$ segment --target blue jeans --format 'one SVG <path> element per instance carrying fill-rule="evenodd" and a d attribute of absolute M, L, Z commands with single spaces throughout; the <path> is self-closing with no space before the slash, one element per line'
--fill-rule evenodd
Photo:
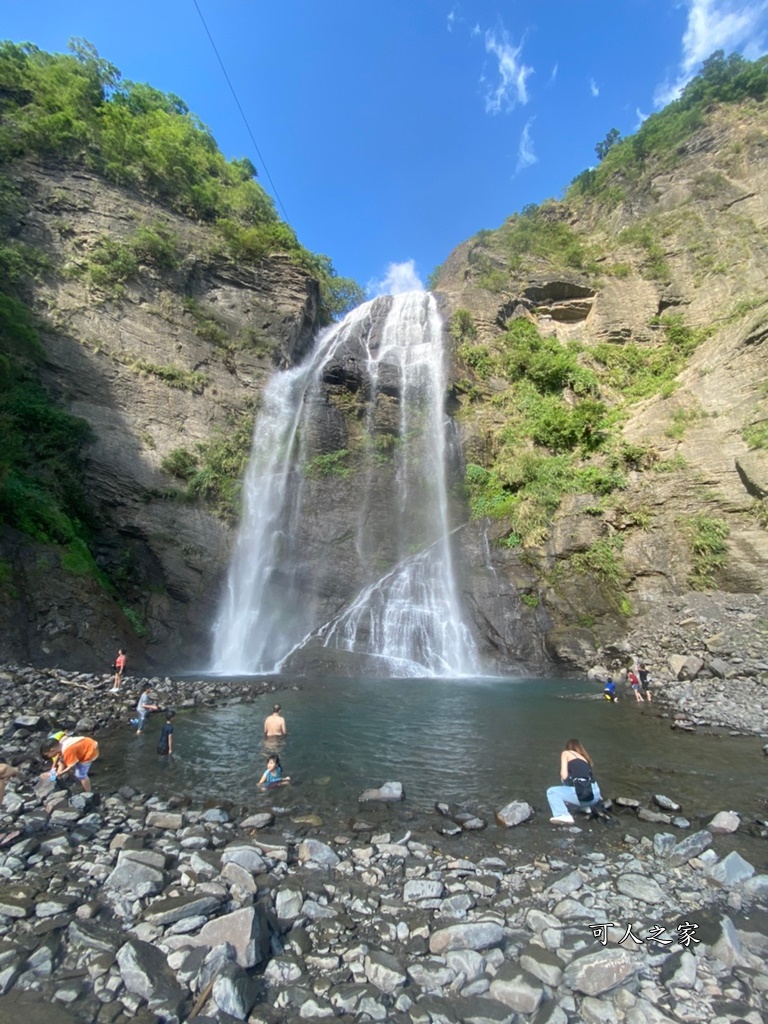
<path fill-rule="evenodd" d="M 569 814 L 571 810 L 567 806 L 579 808 L 589 808 L 595 805 L 602 799 L 598 783 L 592 782 L 594 798 L 587 803 L 579 803 L 574 786 L 568 785 L 561 785 L 548 788 L 546 796 L 550 805 L 552 817 L 559 817 Z"/>

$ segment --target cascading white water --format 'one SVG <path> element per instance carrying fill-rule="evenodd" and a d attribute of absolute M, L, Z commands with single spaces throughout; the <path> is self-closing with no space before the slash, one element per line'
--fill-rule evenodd
<path fill-rule="evenodd" d="M 322 649 L 326 663 L 351 653 L 377 665 L 379 674 L 414 677 L 472 675 L 478 672 L 476 647 L 462 616 L 454 570 L 446 472 L 446 416 L 441 322 L 434 298 L 427 292 L 411 292 L 366 303 L 321 336 L 312 354 L 301 366 L 274 375 L 267 387 L 254 432 L 253 450 L 244 484 L 244 514 L 214 635 L 212 671 L 223 673 L 275 672 L 298 652 Z M 328 430 L 347 430 L 344 449 L 328 452 Z M 318 478 L 318 467 L 339 476 Z M 333 390 L 341 375 L 348 388 Z"/>

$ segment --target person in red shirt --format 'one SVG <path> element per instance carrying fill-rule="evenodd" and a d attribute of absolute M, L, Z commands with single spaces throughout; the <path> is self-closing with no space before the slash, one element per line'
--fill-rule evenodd
<path fill-rule="evenodd" d="M 49 774 L 51 778 L 58 778 L 72 770 L 86 792 L 91 792 L 91 784 L 88 776 L 91 765 L 99 756 L 98 742 L 88 737 L 74 736 L 59 740 L 50 738 L 43 742 L 41 749 L 41 755 L 52 760 L 53 764 Z"/>
<path fill-rule="evenodd" d="M 112 691 L 114 693 L 119 691 L 123 677 L 127 659 L 125 650 L 120 648 L 114 664 L 115 670 L 115 674 L 114 685 Z"/>

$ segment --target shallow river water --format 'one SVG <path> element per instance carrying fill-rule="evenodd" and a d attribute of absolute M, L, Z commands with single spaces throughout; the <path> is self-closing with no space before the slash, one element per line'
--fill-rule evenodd
<path fill-rule="evenodd" d="M 175 720 L 174 757 L 170 763 L 155 752 L 163 714 L 151 715 L 144 736 L 129 727 L 104 737 L 97 778 L 111 785 L 129 784 L 140 790 L 213 802 L 225 800 L 253 810 L 272 808 L 323 814 L 341 822 L 361 813 L 356 800 L 363 789 L 391 780 L 403 782 L 407 798 L 403 808 L 418 813 L 431 812 L 435 801 L 455 801 L 492 820 L 494 810 L 513 799 L 527 800 L 538 810 L 537 821 L 549 822 L 545 788 L 558 782 L 559 753 L 566 738 L 577 737 L 590 751 L 604 796 L 630 796 L 649 804 L 653 793 L 663 793 L 682 805 L 684 814 L 692 819 L 730 808 L 750 816 L 766 816 L 764 739 L 707 733 L 689 734 L 673 730 L 657 705 L 636 703 L 630 696 L 613 705 L 602 699 L 599 688 L 583 681 L 488 679 L 464 680 L 311 680 L 252 702 L 225 702 L 215 708 L 179 712 Z M 276 699 L 281 702 L 290 734 L 279 747 L 284 773 L 291 775 L 292 784 L 264 793 L 255 785 L 267 762 L 262 721 Z"/>

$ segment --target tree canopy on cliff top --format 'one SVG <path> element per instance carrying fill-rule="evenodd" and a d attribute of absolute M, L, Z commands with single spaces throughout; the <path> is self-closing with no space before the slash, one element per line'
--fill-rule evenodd
<path fill-rule="evenodd" d="M 255 179 L 256 169 L 248 158 L 226 160 L 209 130 L 179 97 L 144 84 L 121 81 L 119 69 L 101 57 L 90 43 L 73 39 L 70 54 L 49 54 L 30 44 L 0 43 L 0 165 L 29 154 L 42 158 L 61 158 L 84 164 L 118 185 L 135 187 L 182 214 L 217 225 L 236 259 L 257 261 L 276 251 L 284 252 L 320 282 L 323 314 L 326 320 L 339 316 L 364 299 L 363 289 L 353 280 L 337 276 L 329 257 L 311 253 L 299 243 L 291 227 L 278 217 L 272 199 Z"/>
<path fill-rule="evenodd" d="M 763 102 L 768 94 L 768 55 L 752 62 L 734 52 L 726 57 L 724 51 L 718 50 L 704 61 L 701 72 L 687 84 L 679 98 L 645 120 L 635 134 L 619 141 L 612 138 L 609 145 L 599 144 L 601 161 L 598 167 L 586 170 L 575 178 L 567 195 L 568 200 L 583 194 L 611 199 L 605 194 L 606 186 L 615 181 L 636 179 L 649 159 L 653 157 L 666 163 L 673 162 L 681 155 L 681 146 L 692 133 L 704 124 L 706 115 L 715 105 L 736 103 L 748 100 Z"/>

